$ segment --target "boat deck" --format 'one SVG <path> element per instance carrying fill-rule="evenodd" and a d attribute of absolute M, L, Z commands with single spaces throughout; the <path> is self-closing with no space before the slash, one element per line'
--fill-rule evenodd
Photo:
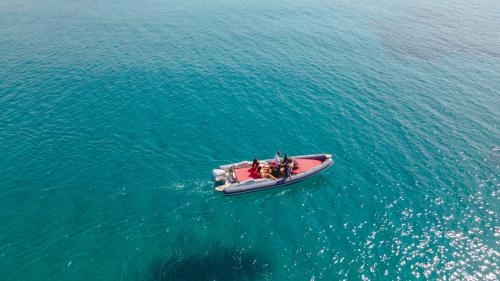
<path fill-rule="evenodd" d="M 294 159 L 298 165 L 298 169 L 294 170 L 292 174 L 297 174 L 311 169 L 322 164 L 324 162 L 323 161 L 315 159 L 300 158 L 298 159 Z M 260 176 L 255 169 L 249 168 L 236 168 L 234 170 L 237 180 L 240 182 L 250 179 L 257 179 L 261 178 Z M 274 161 L 271 161 L 271 164 L 274 164 Z"/>

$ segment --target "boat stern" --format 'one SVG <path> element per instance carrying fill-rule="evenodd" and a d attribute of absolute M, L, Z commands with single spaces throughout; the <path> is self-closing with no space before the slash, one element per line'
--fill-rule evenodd
<path fill-rule="evenodd" d="M 230 171 L 227 171 L 223 169 L 218 168 L 212 170 L 212 178 L 214 182 L 215 188 L 215 190 L 219 191 L 223 191 L 223 190 L 231 185 L 230 176 Z"/>

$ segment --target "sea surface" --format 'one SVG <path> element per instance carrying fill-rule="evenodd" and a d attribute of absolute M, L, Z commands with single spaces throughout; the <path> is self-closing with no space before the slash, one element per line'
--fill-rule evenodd
<path fill-rule="evenodd" d="M 0 0 L 0 281 L 133 280 L 142 281 L 189 280 L 498 280 L 500 276 L 500 2 L 491 0 L 356 1 L 226 0 L 88 0 Z M 228 198 L 213 190 L 211 170 L 220 165 L 248 159 L 272 157 L 277 150 L 290 154 L 333 153 L 335 165 L 318 176 L 292 186 Z"/>

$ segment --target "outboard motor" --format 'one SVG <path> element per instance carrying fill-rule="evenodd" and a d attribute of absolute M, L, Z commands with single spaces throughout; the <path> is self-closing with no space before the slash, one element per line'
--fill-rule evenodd
<path fill-rule="evenodd" d="M 213 169 L 212 171 L 213 179 L 215 183 L 216 186 L 219 186 L 225 184 L 226 178 L 226 173 L 224 170 L 220 169 Z"/>

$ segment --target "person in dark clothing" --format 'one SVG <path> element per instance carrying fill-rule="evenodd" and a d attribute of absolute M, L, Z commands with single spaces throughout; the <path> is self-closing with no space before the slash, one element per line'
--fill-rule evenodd
<path fill-rule="evenodd" d="M 289 159 L 287 154 L 285 152 L 285 155 L 283 163 L 283 175 L 286 177 L 290 176 L 289 175 L 289 163 L 290 159 Z"/>
<path fill-rule="evenodd" d="M 280 170 L 280 176 L 288 176 L 288 171 L 289 159 L 286 153 L 281 163 Z"/>
<path fill-rule="evenodd" d="M 291 176 L 292 172 L 293 172 L 294 164 L 293 160 L 286 155 L 288 154 L 285 154 L 285 156 L 283 160 L 283 164 L 282 173 L 285 177 L 287 177 Z"/>
<path fill-rule="evenodd" d="M 252 170 L 256 170 L 259 165 L 259 163 L 258 159 L 255 158 L 253 161 L 252 166 Z"/>

